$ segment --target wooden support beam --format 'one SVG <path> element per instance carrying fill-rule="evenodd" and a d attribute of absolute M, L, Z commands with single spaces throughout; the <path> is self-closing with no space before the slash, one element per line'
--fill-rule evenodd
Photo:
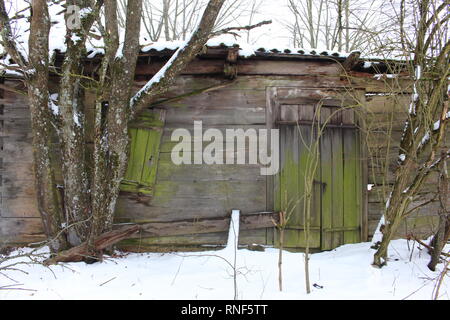
<path fill-rule="evenodd" d="M 224 73 L 226 77 L 230 79 L 234 79 L 237 77 L 238 73 L 237 59 L 238 59 L 239 48 L 230 48 L 227 55 L 226 62 L 224 68 Z"/>

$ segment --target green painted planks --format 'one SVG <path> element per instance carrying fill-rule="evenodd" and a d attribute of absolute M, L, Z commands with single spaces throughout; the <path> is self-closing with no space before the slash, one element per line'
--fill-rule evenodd
<path fill-rule="evenodd" d="M 159 149 L 162 131 L 158 130 L 153 130 L 134 128 L 129 128 L 131 140 L 130 149 L 130 155 L 125 176 L 121 186 L 121 191 L 148 193 L 152 192 L 154 183 L 156 178 L 156 173 L 159 153 Z"/>
<path fill-rule="evenodd" d="M 344 243 L 355 243 L 359 241 L 359 220 L 360 212 L 358 204 L 360 201 L 357 199 L 360 193 L 359 191 L 361 183 L 357 183 L 360 170 L 359 156 L 357 153 L 358 148 L 356 147 L 357 141 L 356 136 L 357 132 L 354 130 L 344 129 L 343 132 L 344 175 L 343 186 L 344 184 L 344 224 L 345 228 L 354 228 L 354 230 L 344 231 Z"/>
<path fill-rule="evenodd" d="M 281 159 L 280 182 L 279 199 L 279 210 L 285 211 L 287 222 L 287 226 L 284 232 L 284 247 L 296 247 L 298 243 L 298 230 L 289 230 L 289 226 L 295 224 L 297 218 L 296 213 L 297 206 L 295 205 L 296 197 L 298 194 L 298 160 L 295 161 L 294 157 L 299 155 L 295 155 L 292 149 L 293 145 L 293 126 L 282 126 L 280 131 L 280 145 L 281 151 L 280 155 Z M 275 244 L 279 246 L 279 233 L 276 231 L 275 238 Z"/>
<path fill-rule="evenodd" d="M 332 191 L 332 228 L 342 228 L 344 225 L 344 209 L 343 196 L 344 192 L 343 179 L 343 158 L 342 133 L 342 129 L 334 128 L 329 130 L 331 135 L 332 145 L 332 165 L 333 163 L 331 193 Z M 332 233 L 333 244 L 332 249 L 342 244 L 343 244 L 343 232 L 339 231 L 336 231 Z M 332 232 L 330 231 L 325 231 L 326 232 Z"/>
<path fill-rule="evenodd" d="M 332 147 L 332 130 L 326 129 L 323 133 L 320 146 L 321 148 L 321 165 L 320 169 L 321 177 L 321 181 L 323 184 L 321 195 L 321 199 L 322 207 L 321 211 L 322 217 L 322 229 L 331 229 L 333 225 L 333 204 L 332 200 L 333 190 L 333 176 Z M 321 246 L 323 250 L 328 250 L 333 249 L 333 233 L 322 231 L 322 235 Z"/>
<path fill-rule="evenodd" d="M 299 248 L 306 247 L 305 227 L 305 216 L 304 212 L 305 206 L 304 196 L 305 192 L 305 176 L 308 164 L 311 160 L 310 147 L 314 141 L 311 137 L 311 132 L 312 128 L 308 126 L 281 126 L 280 130 L 281 168 L 279 176 L 279 190 L 276 190 L 275 208 L 286 211 L 289 218 L 285 232 L 285 237 L 284 246 L 287 248 Z M 311 200 L 311 216 L 309 246 L 312 248 L 320 248 L 320 199 L 320 185 L 314 187 L 313 196 Z M 275 236 L 275 243 L 278 244 L 278 233 Z"/>
<path fill-rule="evenodd" d="M 159 153 L 161 137 L 161 131 L 151 130 L 153 131 L 148 131 L 148 136 L 146 149 L 144 157 L 144 161 L 141 179 L 142 184 L 150 186 L 154 184 L 156 177 L 157 166 L 159 157 Z"/>

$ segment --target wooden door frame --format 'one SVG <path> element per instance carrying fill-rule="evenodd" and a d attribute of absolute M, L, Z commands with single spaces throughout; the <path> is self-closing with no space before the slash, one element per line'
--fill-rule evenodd
<path fill-rule="evenodd" d="M 362 106 L 360 112 L 355 113 L 355 122 L 358 128 L 359 145 L 361 158 L 360 163 L 362 190 L 361 200 L 360 231 L 360 236 L 361 242 L 368 241 L 368 192 L 367 188 L 368 180 L 368 154 L 367 143 L 363 143 L 366 138 L 366 127 L 365 123 L 366 113 L 366 105 L 365 90 L 345 87 L 333 88 L 326 88 L 290 86 L 266 86 L 266 128 L 270 133 L 270 130 L 278 128 L 276 121 L 279 115 L 280 106 L 283 104 L 302 104 L 300 103 L 295 103 L 295 99 L 304 99 L 305 95 L 300 94 L 305 91 L 313 91 L 317 97 L 321 96 L 324 98 L 330 97 L 329 94 L 335 92 L 340 94 L 351 91 L 355 95 L 348 100 L 355 102 Z M 274 192 L 279 186 L 279 175 L 266 176 L 266 211 L 274 212 L 274 200 L 275 202 Z M 283 97 L 278 94 L 279 89 L 288 90 L 288 95 Z M 270 143 L 271 135 L 268 135 L 268 146 L 270 151 Z"/>

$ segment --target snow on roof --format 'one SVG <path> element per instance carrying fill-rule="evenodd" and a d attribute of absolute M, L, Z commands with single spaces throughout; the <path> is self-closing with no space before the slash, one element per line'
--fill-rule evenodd
<path fill-rule="evenodd" d="M 279 53 L 291 55 L 312 56 L 326 56 L 344 58 L 348 57 L 349 53 L 345 53 L 320 49 L 311 49 L 287 47 L 274 47 L 267 43 L 255 44 L 250 44 L 243 41 L 237 40 L 231 35 L 220 35 L 222 36 L 215 37 L 209 40 L 206 44 L 209 47 L 228 47 L 230 48 L 234 47 L 239 48 L 239 56 L 246 58 L 256 55 L 258 52 L 263 53 L 272 54 Z M 143 45 L 142 52 L 148 52 L 152 50 L 158 51 L 171 50 L 175 50 L 184 45 L 184 41 L 157 41 L 159 42 Z"/>

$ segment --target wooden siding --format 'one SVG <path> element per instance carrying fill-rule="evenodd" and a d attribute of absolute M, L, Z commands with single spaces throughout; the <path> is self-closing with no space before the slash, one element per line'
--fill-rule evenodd
<path fill-rule="evenodd" d="M 176 220 L 203 218 L 222 218 L 228 216 L 232 209 L 241 209 L 243 215 L 270 210 L 271 196 L 267 190 L 272 188 L 271 182 L 259 174 L 259 165 L 173 165 L 170 160 L 170 152 L 174 143 L 170 141 L 171 132 L 178 127 L 191 127 L 194 120 L 202 120 L 204 127 L 232 128 L 236 127 L 261 129 L 266 127 L 266 91 L 273 87 L 319 88 L 331 90 L 355 88 L 371 94 L 366 96 L 367 101 L 359 110 L 366 115 L 365 128 L 370 134 L 362 137 L 361 146 L 367 146 L 368 182 L 376 185 L 368 193 L 368 229 L 371 236 L 384 208 L 385 189 L 392 181 L 398 150 L 397 142 L 403 127 L 411 89 L 404 79 L 374 80 L 372 75 L 352 74 L 351 80 L 341 77 L 335 65 L 322 63 L 318 66 L 311 62 L 260 62 L 240 63 L 238 78 L 232 83 L 220 89 L 203 93 L 189 95 L 182 99 L 156 105 L 166 111 L 166 124 L 161 134 L 161 143 L 153 195 L 149 195 L 123 192 L 117 207 L 117 222 L 168 222 Z M 0 132 L 2 148 L 0 157 L 1 195 L 0 220 L 0 243 L 26 243 L 43 239 L 39 215 L 36 208 L 32 163 L 30 118 L 26 97 L 0 89 Z M 179 78 L 173 87 L 162 99 L 170 98 L 224 82 L 223 74 L 223 60 L 207 62 L 198 60 Z M 150 248 L 155 249 L 155 245 L 177 248 L 205 245 L 222 245 L 226 243 L 226 232 L 207 233 L 161 237 L 147 237 L 129 240 L 123 244 L 130 248 Z M 436 204 L 432 203 L 411 217 L 400 231 L 400 236 L 412 230 L 423 230 L 427 233 Z M 241 244 L 268 242 L 273 244 L 273 235 L 269 229 L 244 230 L 240 238 Z M 155 65 L 140 68 L 136 88 L 161 66 Z M 323 222 L 332 227 L 338 224 L 343 213 L 338 210 Z M 376 95 L 391 91 L 393 81 L 405 81 L 405 85 L 392 96 Z M 341 170 L 323 167 L 322 174 L 330 177 Z M 331 136 L 322 143 L 331 145 L 332 155 L 338 155 L 332 149 L 338 145 Z M 425 186 L 422 198 L 428 197 L 434 186 L 432 181 Z M 337 183 L 333 187 L 337 193 L 343 187 Z M 87 94 L 86 101 L 88 109 L 91 105 Z M 332 238 L 329 242 L 336 243 L 341 240 Z M 354 237 L 348 231 L 344 237 Z M 328 194 L 323 201 L 331 201 Z"/>

